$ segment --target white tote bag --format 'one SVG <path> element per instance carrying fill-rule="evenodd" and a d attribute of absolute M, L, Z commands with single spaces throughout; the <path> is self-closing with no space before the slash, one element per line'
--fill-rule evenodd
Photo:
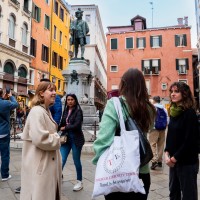
<path fill-rule="evenodd" d="M 122 112 L 121 105 L 119 98 L 113 96 L 114 105 L 119 118 L 121 131 L 120 136 L 115 136 L 112 145 L 108 148 L 106 150 L 101 156 L 98 161 L 95 175 L 94 188 L 92 196 L 93 199 L 98 196 L 102 195 L 106 195 L 113 192 L 139 192 L 145 195 L 145 191 L 144 189 L 142 180 L 140 180 L 138 176 L 139 174 L 140 159 L 139 148 L 139 135 L 138 130 L 126 131 Z"/>

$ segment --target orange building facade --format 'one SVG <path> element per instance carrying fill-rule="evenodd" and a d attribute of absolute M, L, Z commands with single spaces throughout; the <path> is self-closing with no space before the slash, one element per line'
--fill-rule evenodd
<path fill-rule="evenodd" d="M 40 0 L 33 0 L 32 13 L 32 21 L 31 42 L 31 48 L 30 53 L 32 57 L 32 61 L 30 65 L 30 74 L 31 84 L 29 87 L 30 90 L 35 90 L 40 81 L 41 78 L 49 78 L 50 58 L 49 53 L 50 55 L 50 34 L 51 26 L 50 28 L 51 22 L 51 1 L 49 0 L 42 1 Z"/>
<path fill-rule="evenodd" d="M 121 77 L 128 68 L 137 68 L 143 72 L 145 79 L 149 95 L 151 97 L 158 95 L 164 99 L 169 100 L 169 88 L 172 83 L 176 81 L 185 81 L 190 87 L 193 92 L 193 82 L 192 59 L 190 28 L 187 24 L 180 24 L 176 26 L 165 27 L 146 29 L 146 19 L 140 16 L 137 16 L 131 20 L 131 26 L 118 26 L 108 27 L 107 40 L 107 71 L 108 83 L 107 87 L 108 91 L 115 89 L 118 89 Z"/>

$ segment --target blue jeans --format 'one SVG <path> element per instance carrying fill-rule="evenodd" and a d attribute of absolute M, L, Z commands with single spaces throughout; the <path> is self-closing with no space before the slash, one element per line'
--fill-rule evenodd
<path fill-rule="evenodd" d="M 199 164 L 198 163 L 190 165 L 182 165 L 177 163 L 173 168 L 170 168 L 169 180 L 170 200 L 196 200 L 198 199 L 197 182 L 197 177 L 199 166 Z"/>
<path fill-rule="evenodd" d="M 17 117 L 18 127 L 21 128 L 22 128 L 22 118 L 21 117 Z"/>
<path fill-rule="evenodd" d="M 2 138 L 0 138 L 0 146 L 1 162 L 1 177 L 4 178 L 8 178 L 9 174 L 9 170 L 10 154 L 10 136 L 9 133 L 6 137 Z"/>
<path fill-rule="evenodd" d="M 62 158 L 62 169 L 63 169 L 65 165 L 69 154 L 72 148 L 72 155 L 74 163 L 76 170 L 77 176 L 77 180 L 83 181 L 82 180 L 82 166 L 80 158 L 81 158 L 81 153 L 82 147 L 77 147 L 74 142 L 74 136 L 73 132 L 69 132 L 68 134 L 67 143 L 66 143 L 62 145 L 61 146 L 60 150 Z"/>

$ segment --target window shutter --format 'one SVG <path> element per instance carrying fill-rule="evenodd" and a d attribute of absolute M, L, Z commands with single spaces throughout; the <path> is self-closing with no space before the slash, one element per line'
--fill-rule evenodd
<path fill-rule="evenodd" d="M 47 48 L 47 61 L 49 64 L 49 48 Z"/>
<path fill-rule="evenodd" d="M 153 38 L 154 37 L 150 36 L 150 47 L 153 47 Z"/>
<path fill-rule="evenodd" d="M 139 38 L 137 38 L 136 41 L 136 46 L 138 49 L 139 45 Z"/>
<path fill-rule="evenodd" d="M 189 70 L 189 62 L 188 57 L 186 60 L 185 58 L 186 64 L 186 69 Z"/>
<path fill-rule="evenodd" d="M 162 36 L 160 34 L 159 39 L 159 46 L 162 47 Z"/>
<path fill-rule="evenodd" d="M 152 71 L 152 60 L 148 60 L 150 61 L 150 71 Z"/>
<path fill-rule="evenodd" d="M 178 35 L 175 35 L 175 45 L 177 48 L 179 39 Z"/>
<path fill-rule="evenodd" d="M 141 62 L 142 68 L 143 73 L 144 71 L 144 60 L 142 60 Z"/>
<path fill-rule="evenodd" d="M 46 60 L 44 58 L 44 45 L 42 43 L 42 56 L 41 54 L 42 61 Z"/>
<path fill-rule="evenodd" d="M 35 5 L 36 4 L 32 3 L 32 18 L 34 18 L 35 14 Z"/>
<path fill-rule="evenodd" d="M 176 70 L 179 70 L 179 59 L 176 59 Z"/>
<path fill-rule="evenodd" d="M 40 22 L 41 18 L 41 8 L 38 7 L 38 12 L 37 21 Z"/>
<path fill-rule="evenodd" d="M 36 58 L 36 54 L 37 44 L 37 40 L 34 40 L 34 55 Z"/>
<path fill-rule="evenodd" d="M 186 34 L 183 34 L 184 42 L 184 46 L 187 46 L 187 38 Z"/>
<path fill-rule="evenodd" d="M 144 48 L 146 48 L 146 38 L 143 38 L 144 44 Z"/>
<path fill-rule="evenodd" d="M 161 71 L 161 59 L 158 59 L 158 70 Z"/>

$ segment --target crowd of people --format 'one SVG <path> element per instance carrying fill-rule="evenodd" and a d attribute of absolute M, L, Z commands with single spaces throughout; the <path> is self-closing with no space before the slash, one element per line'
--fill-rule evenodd
<path fill-rule="evenodd" d="M 10 112 L 17 108 L 17 119 L 20 130 L 22 127 L 22 122 L 21 117 L 26 116 L 26 120 L 21 137 L 23 141 L 21 169 L 21 186 L 15 191 L 20 193 L 20 200 L 26 200 L 30 199 L 35 200 L 44 199 L 61 200 L 61 187 L 63 175 L 62 171 L 64 168 L 69 154 L 72 149 L 72 155 L 77 176 L 77 181 L 73 188 L 74 192 L 83 189 L 83 181 L 81 158 L 82 148 L 85 142 L 84 135 L 82 130 L 83 114 L 81 107 L 75 94 L 66 94 L 63 110 L 60 97 L 56 93 L 56 86 L 48 79 L 42 79 L 31 102 L 31 108 L 26 108 L 26 112 L 20 108 L 15 98 L 10 91 L 9 95 L 0 88 L 0 142 L 1 164 L 1 175 L 2 181 L 8 181 L 11 177 L 9 172 L 10 150 Z M 181 82 L 173 82 L 169 88 L 170 106 L 167 111 L 162 104 L 160 96 L 154 96 L 150 101 L 147 91 L 144 77 L 141 71 L 131 68 L 123 74 L 119 87 L 119 95 L 125 106 L 129 116 L 134 119 L 139 127 L 146 135 L 150 142 L 153 154 L 152 160 L 147 164 L 139 168 L 139 177 L 144 184 L 145 194 L 137 193 L 131 191 L 127 193 L 119 192 L 112 192 L 105 196 L 105 200 L 120 199 L 128 199 L 147 200 L 151 183 L 151 176 L 150 169 L 155 170 L 165 164 L 169 167 L 169 200 L 198 200 L 197 177 L 199 166 L 198 154 L 199 128 L 196 110 L 195 101 L 189 86 L 185 83 Z M 101 120 L 98 134 L 93 146 L 95 154 L 92 163 L 96 164 L 103 153 L 112 143 L 119 126 L 119 122 L 118 115 L 114 108 L 113 100 L 112 98 L 107 101 Z M 61 143 L 61 136 L 67 136 L 67 140 Z M 125 122 L 127 112 L 122 109 Z"/>

